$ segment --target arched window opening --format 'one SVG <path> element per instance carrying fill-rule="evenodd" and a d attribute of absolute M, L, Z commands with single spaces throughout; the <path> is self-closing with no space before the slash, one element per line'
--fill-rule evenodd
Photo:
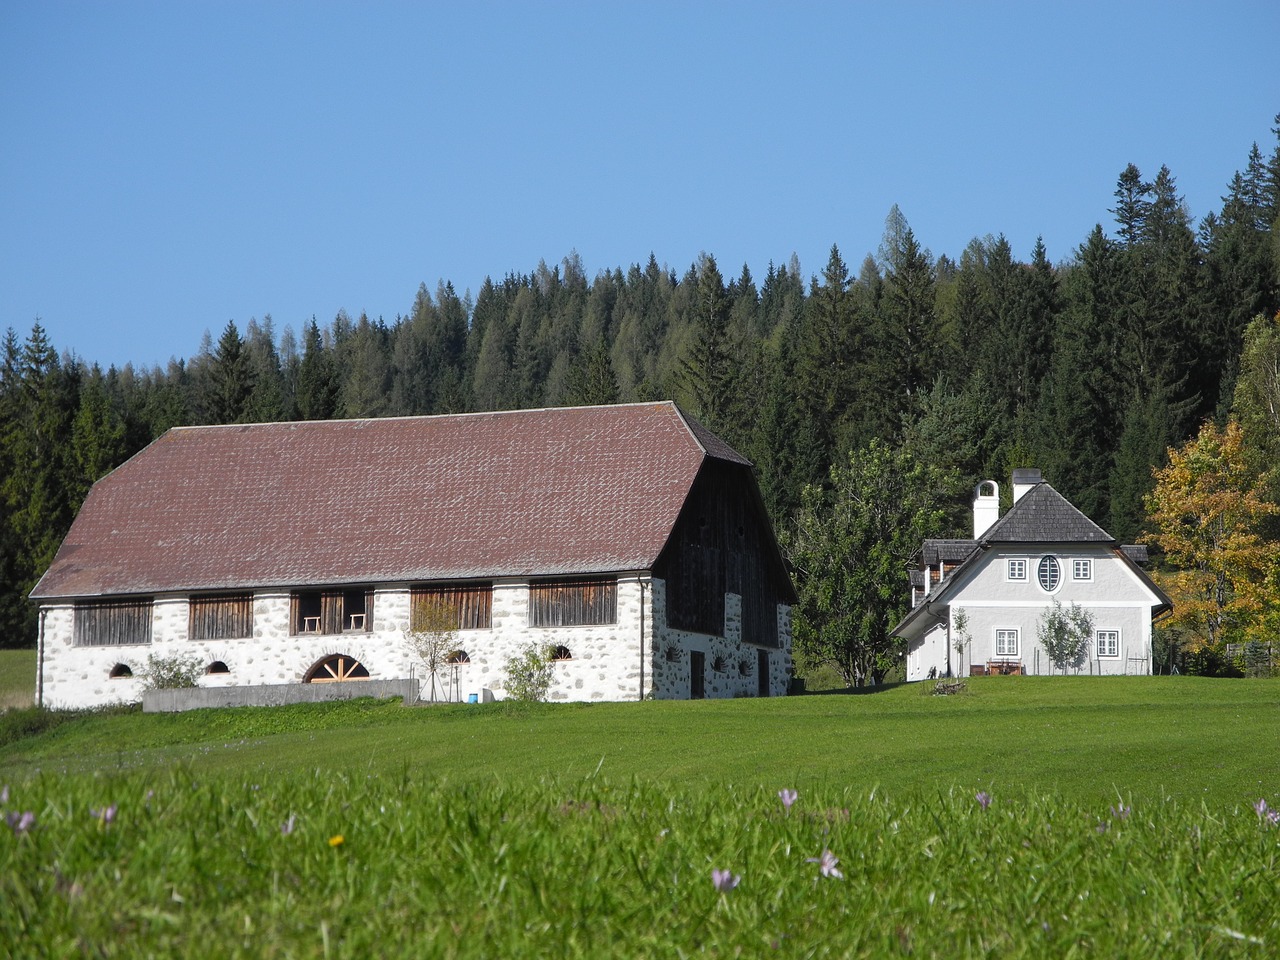
<path fill-rule="evenodd" d="M 727 665 L 724 656 L 716 656 L 712 662 L 712 670 L 720 674 L 726 672 Z"/>
<path fill-rule="evenodd" d="M 666 647 L 665 654 L 666 661 L 670 663 L 679 663 L 681 658 L 679 649 L 676 646 L 672 645 Z"/>
<path fill-rule="evenodd" d="M 572 655 L 569 649 L 563 645 L 557 645 L 551 650 L 550 659 L 554 661 L 565 661 L 572 660 Z"/>
<path fill-rule="evenodd" d="M 744 678 L 749 678 L 752 674 L 753 667 L 749 660 L 744 659 L 738 664 L 739 671 L 739 675 Z"/>
<path fill-rule="evenodd" d="M 454 650 L 447 655 L 445 662 L 449 664 L 465 664 L 470 662 L 469 654 L 464 650 Z"/>
<path fill-rule="evenodd" d="M 368 679 L 370 675 L 367 669 L 355 658 L 345 654 L 334 654 L 323 658 L 314 665 L 304 677 L 303 683 L 321 683 Z"/>
<path fill-rule="evenodd" d="M 230 674 L 229 668 L 225 662 L 218 660 L 210 663 L 207 667 L 205 672 L 209 675 L 218 674 Z"/>
<path fill-rule="evenodd" d="M 118 663 L 112 667 L 109 673 L 109 678 L 114 679 L 118 679 L 129 678 L 133 676 L 133 670 L 126 664 L 122 663 Z"/>

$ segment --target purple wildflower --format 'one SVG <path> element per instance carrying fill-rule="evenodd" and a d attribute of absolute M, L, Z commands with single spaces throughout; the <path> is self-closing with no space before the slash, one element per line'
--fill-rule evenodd
<path fill-rule="evenodd" d="M 30 831 L 35 824 L 36 818 L 33 812 L 29 811 L 25 811 L 20 814 L 16 812 L 12 812 L 6 816 L 6 821 L 16 835 L 24 834 Z"/>
<path fill-rule="evenodd" d="M 291 813 L 287 820 L 283 822 L 280 828 L 281 835 L 288 836 L 294 831 L 296 818 L 294 814 Z"/>
<path fill-rule="evenodd" d="M 818 863 L 821 876 L 839 879 L 843 879 L 843 874 L 837 867 L 839 861 L 829 849 L 824 849 L 821 857 L 811 858 L 806 858 L 806 862 Z"/>
<path fill-rule="evenodd" d="M 117 811 L 117 806 L 113 804 L 102 809 L 90 809 L 91 816 L 100 820 L 104 827 L 109 827 L 114 821 Z"/>
<path fill-rule="evenodd" d="M 1270 824 L 1274 826 L 1280 826 L 1280 810 L 1270 809 L 1267 814 L 1267 819 Z"/>
<path fill-rule="evenodd" d="M 1113 818 L 1117 820 L 1127 820 L 1132 811 L 1132 807 L 1126 806 L 1122 801 L 1117 805 L 1111 806 L 1110 810 Z"/>
<path fill-rule="evenodd" d="M 730 870 L 713 869 L 712 874 L 713 885 L 718 892 L 723 893 L 728 893 L 737 887 L 742 877 L 733 875 Z"/>
<path fill-rule="evenodd" d="M 1253 806 L 1253 808 L 1260 819 L 1265 818 L 1269 812 L 1269 808 L 1267 802 L 1263 799 L 1260 798 Z"/>
<path fill-rule="evenodd" d="M 798 793 L 793 789 L 788 788 L 779 791 L 778 796 L 782 803 L 788 814 L 792 806 L 798 798 Z"/>
<path fill-rule="evenodd" d="M 976 801 L 984 811 L 988 808 L 991 802 L 991 796 L 985 791 L 978 791 L 975 796 Z"/>

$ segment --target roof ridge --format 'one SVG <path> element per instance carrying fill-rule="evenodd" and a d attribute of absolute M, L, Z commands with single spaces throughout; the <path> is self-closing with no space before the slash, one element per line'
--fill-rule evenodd
<path fill-rule="evenodd" d="M 391 416 L 259 421 L 244 423 L 210 424 L 188 424 L 169 427 L 170 431 L 220 430 L 272 426 L 293 426 L 315 424 L 346 424 L 405 421 L 439 420 L 526 415 L 544 413 L 623 408 L 677 406 L 672 400 L 638 401 L 614 404 L 590 404 L 483 411 L 465 411 L 457 413 L 433 414 L 404 414 Z"/>
<path fill-rule="evenodd" d="M 998 520 L 978 540 L 985 545 L 994 542 L 1026 541 L 1037 542 L 1051 542 L 1058 540 L 1065 542 L 1117 542 L 1109 532 L 1093 521 L 1046 481 L 1041 481 L 1033 486 L 1016 501 L 1005 515 Z M 1060 537 L 1046 536 L 1028 536 L 1025 531 L 1019 531 L 1020 535 L 999 536 L 1006 530 L 1030 519 L 1031 514 L 1039 506 L 1050 506 L 1060 511 L 1066 507 L 1070 523 L 1078 526 L 1082 524 L 1083 536 L 1078 534 Z M 1060 527 L 1064 519 L 1052 518 Z"/>

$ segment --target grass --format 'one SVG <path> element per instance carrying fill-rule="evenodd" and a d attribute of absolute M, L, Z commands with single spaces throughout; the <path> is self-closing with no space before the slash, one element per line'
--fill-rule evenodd
<path fill-rule="evenodd" d="M 0 710 L 16 707 L 30 706 L 34 700 L 36 665 L 36 650 L 0 650 Z"/>
<path fill-rule="evenodd" d="M 386 775 L 322 772 L 267 778 L 208 777 L 185 766 L 101 777 L 39 777 L 11 791 L 10 808 L 33 812 L 35 820 L 25 832 L 0 829 L 0 951 L 27 956 L 307 957 L 684 956 L 781 955 L 815 957 L 938 956 L 1266 956 L 1280 943 L 1273 879 L 1280 862 L 1280 830 L 1244 806 L 1224 812 L 1171 801 L 1119 809 L 1045 799 L 1018 802 L 997 794 L 987 810 L 969 792 L 937 791 L 909 799 L 854 788 L 804 790 L 788 813 L 773 790 L 567 778 L 533 782 L 450 784 L 419 770 Z M 716 868 L 740 878 L 736 889 L 719 893 L 712 881 Z M 836 858 L 838 875 L 821 873 L 823 851 Z"/>
<path fill-rule="evenodd" d="M 376 701 L 199 711 L 172 715 L 86 715 L 0 749 L 0 771 L 73 773 L 164 766 L 183 761 L 211 774 L 345 770 L 381 775 L 420 768 L 451 782 L 522 782 L 560 775 L 583 777 L 599 769 L 612 779 L 708 784 L 881 787 L 896 794 L 948 786 L 1061 797 L 1095 803 L 1125 796 L 1228 804 L 1267 792 L 1280 782 L 1280 755 L 1269 746 L 1280 741 L 1280 683 L 1192 678 L 1027 678 L 974 678 L 963 696 L 924 697 L 922 684 L 879 689 L 876 693 L 757 700 L 529 706 L 467 705 L 413 709 Z"/>
<path fill-rule="evenodd" d="M 856 694 L 721 702 L 408 708 L 373 700 L 156 716 L 135 712 L 76 715 L 0 746 L 0 810 L 15 826 L 0 825 L 0 956 L 389 957 L 782 955 L 787 956 L 1268 956 L 1280 953 L 1280 915 L 1274 907 L 1280 828 L 1251 809 L 1258 797 L 1280 807 L 1280 682 L 1191 678 L 982 678 L 958 696 L 930 697 L 919 684 Z M 736 890 L 717 892 L 713 868 L 741 877 Z M 819 874 L 824 849 L 839 859 L 840 878 Z M 789 813 L 777 796 L 783 787 L 800 791 Z"/>

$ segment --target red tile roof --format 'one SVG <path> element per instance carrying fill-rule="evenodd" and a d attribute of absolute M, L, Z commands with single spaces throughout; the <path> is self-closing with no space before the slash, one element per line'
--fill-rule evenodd
<path fill-rule="evenodd" d="M 649 569 L 658 558 L 704 458 L 749 463 L 670 402 L 424 417 L 174 428 L 94 486 L 49 570 L 31 593 L 37 599 L 333 584 L 572 574 Z"/>

